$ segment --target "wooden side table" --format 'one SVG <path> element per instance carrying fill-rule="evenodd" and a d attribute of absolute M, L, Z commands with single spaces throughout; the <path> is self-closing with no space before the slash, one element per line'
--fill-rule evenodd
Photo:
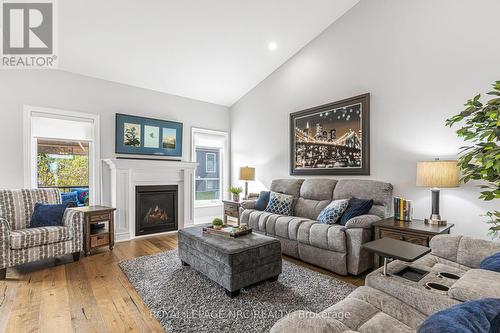
<path fill-rule="evenodd" d="M 386 237 L 419 245 L 429 247 L 430 240 L 435 236 L 441 234 L 449 234 L 451 228 L 455 225 L 450 223 L 445 226 L 425 224 L 423 220 L 417 220 L 415 219 L 410 222 L 396 220 L 392 217 L 372 223 L 375 233 L 375 240 Z M 374 268 L 380 267 L 381 265 L 379 256 L 374 255 Z"/>
<path fill-rule="evenodd" d="M 224 212 L 224 224 L 227 224 L 228 217 L 233 217 L 237 219 L 238 223 L 239 226 L 240 224 L 240 215 L 239 211 L 241 204 L 242 203 L 230 200 L 223 200 Z"/>
<path fill-rule="evenodd" d="M 84 223 L 83 227 L 84 231 L 83 233 L 84 237 L 84 252 L 87 256 L 91 254 L 91 250 L 108 245 L 110 250 L 112 250 L 114 246 L 114 212 L 116 208 L 101 206 L 87 206 L 83 207 L 71 208 L 82 212 L 84 215 Z M 92 230 L 91 225 L 105 223 L 105 227 Z"/>

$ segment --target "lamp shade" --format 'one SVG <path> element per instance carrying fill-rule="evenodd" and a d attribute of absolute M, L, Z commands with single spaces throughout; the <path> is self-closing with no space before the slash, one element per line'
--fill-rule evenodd
<path fill-rule="evenodd" d="M 446 161 L 436 160 L 437 161 L 417 162 L 417 174 L 416 185 L 423 187 L 434 187 L 439 188 L 454 187 L 458 187 L 459 183 L 459 171 L 456 160 L 450 160 Z"/>
<path fill-rule="evenodd" d="M 251 181 L 255 180 L 255 168 L 250 167 L 246 166 L 247 167 L 240 167 L 240 176 L 239 178 L 240 180 Z"/>

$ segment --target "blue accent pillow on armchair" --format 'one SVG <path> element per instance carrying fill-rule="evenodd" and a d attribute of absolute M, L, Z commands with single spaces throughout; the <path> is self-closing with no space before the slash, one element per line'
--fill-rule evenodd
<path fill-rule="evenodd" d="M 500 273 L 500 252 L 497 253 L 491 256 L 485 258 L 480 264 L 480 269 L 483 269 L 498 272 Z"/>
<path fill-rule="evenodd" d="M 31 217 L 30 228 L 34 228 L 48 226 L 62 226 L 64 213 L 68 206 L 66 203 L 62 204 L 49 204 L 35 203 L 34 211 Z"/>
<path fill-rule="evenodd" d="M 458 332 L 463 333 L 496 333 L 500 332 L 500 299 L 496 298 L 484 298 L 482 299 L 465 302 L 435 313 L 429 317 L 422 323 L 418 329 L 417 333 L 454 333 Z"/>
<path fill-rule="evenodd" d="M 264 211 L 266 208 L 269 202 L 270 198 L 270 191 L 261 191 L 257 200 L 255 204 L 255 209 L 260 211 Z"/>
<path fill-rule="evenodd" d="M 367 214 L 373 206 L 373 200 L 358 199 L 353 197 L 349 201 L 348 207 L 344 212 L 339 221 L 339 224 L 344 225 L 351 219 L 358 216 Z"/>

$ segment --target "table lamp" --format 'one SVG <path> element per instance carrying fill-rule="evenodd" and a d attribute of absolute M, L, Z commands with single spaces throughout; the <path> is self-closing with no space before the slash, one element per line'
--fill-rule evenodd
<path fill-rule="evenodd" d="M 254 181 L 255 179 L 255 168 L 246 166 L 247 167 L 240 167 L 240 175 L 239 179 L 245 181 L 245 195 L 244 200 L 248 199 L 248 181 Z"/>
<path fill-rule="evenodd" d="M 441 217 L 439 213 L 439 200 L 440 188 L 458 187 L 459 183 L 459 171 L 456 160 L 442 160 L 436 159 L 435 161 L 417 162 L 417 174 L 416 185 L 422 187 L 430 187 L 432 194 L 432 212 L 429 219 L 425 219 L 424 221 L 429 224 L 446 225 L 446 221 L 441 220 Z"/>

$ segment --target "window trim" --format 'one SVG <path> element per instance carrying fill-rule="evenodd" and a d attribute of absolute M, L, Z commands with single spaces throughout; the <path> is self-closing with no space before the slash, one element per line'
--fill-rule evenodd
<path fill-rule="evenodd" d="M 86 121 L 92 123 L 92 138 L 89 142 L 89 183 L 90 205 L 101 204 L 101 183 L 100 160 L 100 116 L 96 114 L 36 106 L 30 105 L 23 105 L 23 144 L 24 186 L 27 188 L 37 188 L 37 139 L 32 136 L 32 117 L 41 115 L 48 117 L 59 119 L 69 119 L 79 121 Z M 48 139 L 56 139 L 54 138 L 45 138 Z"/>

